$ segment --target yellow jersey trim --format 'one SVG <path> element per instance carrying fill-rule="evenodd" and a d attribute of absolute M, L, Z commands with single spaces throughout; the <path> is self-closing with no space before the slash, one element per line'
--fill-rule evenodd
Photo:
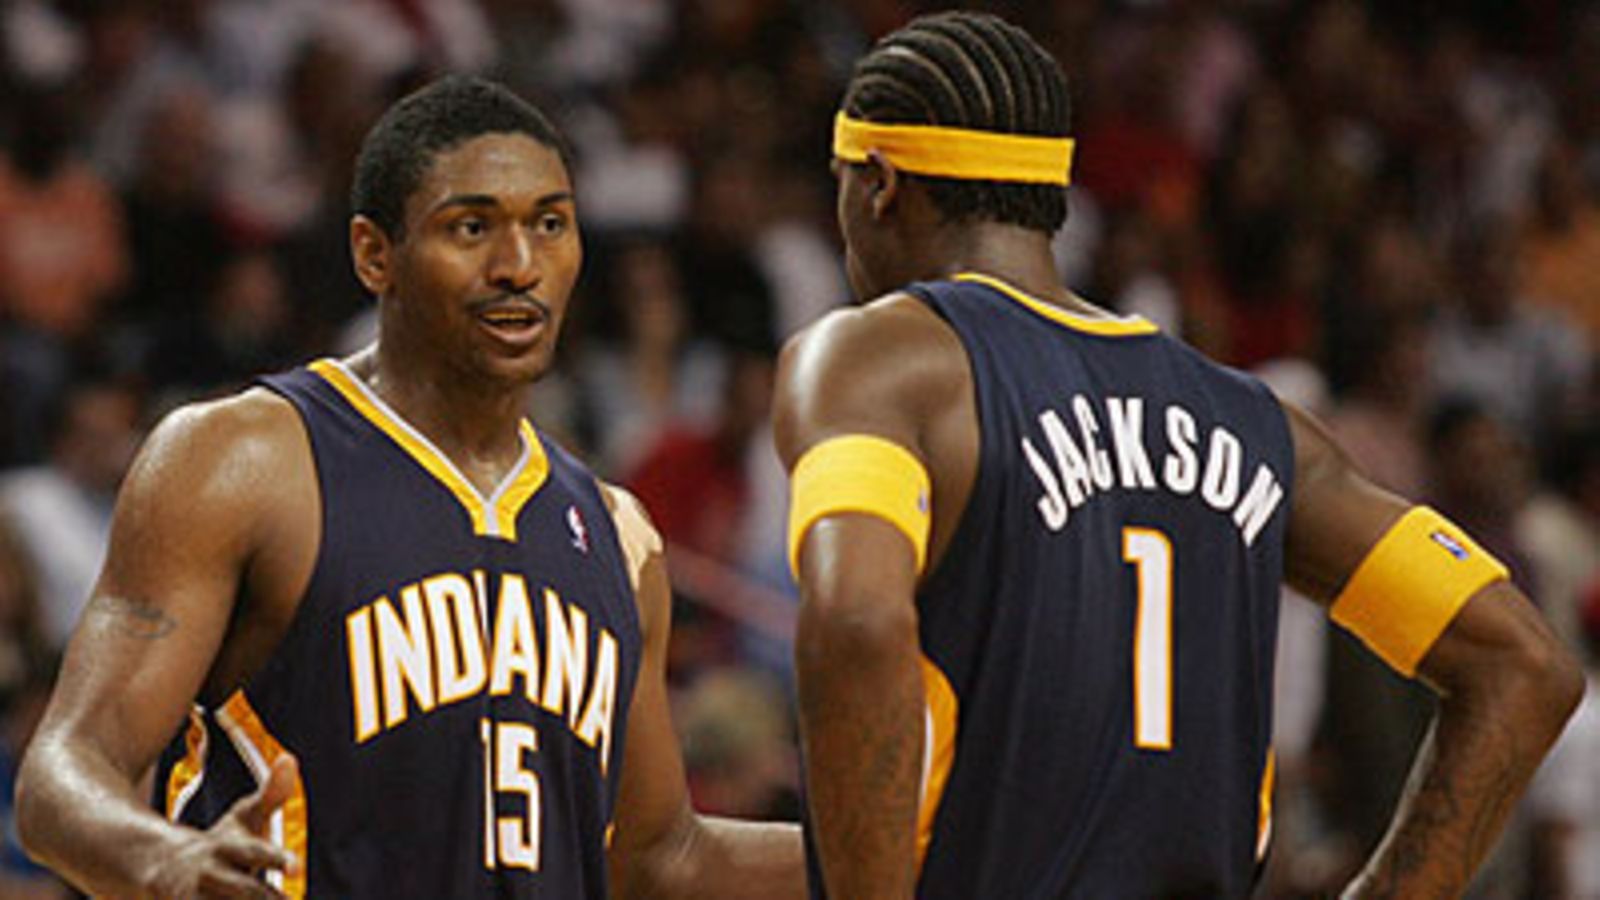
<path fill-rule="evenodd" d="M 1406 513 L 1383 535 L 1357 568 L 1329 611 L 1333 620 L 1357 636 L 1392 668 L 1410 678 L 1421 660 L 1470 597 L 1490 583 L 1508 577 L 1507 569 L 1451 522 L 1430 508 L 1418 506 Z"/>
<path fill-rule="evenodd" d="M 997 278 L 977 272 L 963 272 L 953 276 L 953 280 L 981 284 L 997 291 L 1041 316 L 1075 331 L 1102 336 L 1123 337 L 1148 335 L 1158 333 L 1159 329 L 1155 324 L 1139 316 L 1111 318 L 1095 318 L 1072 313 L 1032 296 Z"/>
<path fill-rule="evenodd" d="M 1269 746 L 1260 785 L 1258 804 L 1258 828 L 1255 857 L 1258 862 L 1264 859 L 1270 845 L 1273 827 L 1273 795 L 1275 787 L 1276 762 L 1275 751 Z"/>
<path fill-rule="evenodd" d="M 266 873 L 267 881 L 293 900 L 306 897 L 309 835 L 307 800 L 303 781 L 297 770 L 290 796 L 279 810 L 274 813 L 268 823 L 268 839 L 296 856 L 299 864 L 294 874 L 278 871 Z M 265 726 L 242 691 L 236 691 L 218 711 L 217 718 L 259 785 L 265 783 L 275 761 L 288 753 Z"/>
<path fill-rule="evenodd" d="M 198 790 L 203 782 L 208 748 L 208 733 L 205 725 L 203 709 L 194 705 L 189 713 L 188 724 L 185 734 L 185 755 L 173 768 L 169 774 L 166 792 L 165 812 L 170 821 L 176 822 L 191 798 Z"/>
<path fill-rule="evenodd" d="M 792 478 L 788 548 L 791 568 L 798 578 L 800 547 L 809 529 L 824 516 L 840 513 L 860 513 L 877 516 L 900 530 L 911 543 L 918 573 L 924 567 L 930 524 L 930 480 L 921 462 L 910 451 L 884 438 L 862 433 L 832 437 L 809 448 L 796 464 Z"/>
<path fill-rule="evenodd" d="M 933 835 L 934 823 L 953 767 L 959 710 L 959 702 L 948 680 L 935 663 L 923 655 L 921 661 L 925 698 L 925 742 L 917 825 L 917 857 L 919 871 L 924 860 Z"/>
<path fill-rule="evenodd" d="M 1075 143 L 1071 138 L 1013 134 L 936 125 L 875 123 L 857 119 L 841 111 L 835 115 L 833 153 L 838 159 L 853 163 L 863 163 L 874 150 L 897 168 L 913 174 L 957 179 L 1044 184 L 1066 187 L 1070 182 Z"/>
<path fill-rule="evenodd" d="M 549 462 L 541 441 L 530 423 L 524 418 L 518 425 L 524 453 L 491 497 L 485 498 L 442 451 L 401 417 L 345 366 L 335 360 L 323 359 L 311 363 L 308 368 L 327 382 L 360 414 L 391 439 L 448 490 L 468 514 L 475 535 L 517 540 L 516 522 L 521 510 L 548 478 Z"/>

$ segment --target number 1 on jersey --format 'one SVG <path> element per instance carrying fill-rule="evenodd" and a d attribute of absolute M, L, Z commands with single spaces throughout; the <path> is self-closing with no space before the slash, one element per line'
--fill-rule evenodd
<path fill-rule="evenodd" d="M 1134 637 L 1133 667 L 1134 685 L 1134 735 L 1136 747 L 1167 752 L 1172 746 L 1172 615 L 1173 555 L 1170 540 L 1156 529 L 1129 526 L 1123 529 L 1123 560 L 1135 567 L 1137 586 L 1137 610 Z"/>

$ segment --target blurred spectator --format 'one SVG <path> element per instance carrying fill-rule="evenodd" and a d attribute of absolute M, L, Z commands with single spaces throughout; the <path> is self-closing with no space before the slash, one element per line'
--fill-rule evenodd
<path fill-rule="evenodd" d="M 739 560 L 741 533 L 748 495 L 744 466 L 745 453 L 757 429 L 767 422 L 774 363 L 770 357 L 753 353 L 738 353 L 732 358 L 718 420 L 706 426 L 675 425 L 667 428 L 623 482 L 640 497 L 667 542 L 730 564 Z"/>
<path fill-rule="evenodd" d="M 1600 192 L 1584 181 L 1576 148 L 1563 141 L 1552 142 L 1538 170 L 1535 199 L 1522 243 L 1522 259 L 1525 271 L 1524 290 L 1529 299 L 1561 313 L 1581 327 L 1591 353 L 1600 347 L 1600 261 L 1600 205 L 1595 201 Z"/>
<path fill-rule="evenodd" d="M 32 558 L 7 517 L 0 515 L 0 719 L 4 718 L 35 672 L 46 666 L 51 654 L 42 626 L 38 583 Z"/>
<path fill-rule="evenodd" d="M 1595 900 L 1600 897 L 1600 662 L 1600 579 L 1591 584 L 1581 614 L 1583 639 L 1588 653 L 1587 690 L 1581 705 L 1534 780 L 1528 799 L 1536 822 L 1538 877 L 1536 896 L 1553 900 Z"/>
<path fill-rule="evenodd" d="M 127 385 L 102 378 L 86 378 L 66 388 L 50 432 L 50 458 L 41 465 L 11 471 L 0 478 L 0 512 L 8 516 L 38 569 L 41 621 L 45 637 L 53 648 L 63 648 L 97 577 L 105 549 L 115 493 L 141 437 L 142 410 L 138 394 Z"/>
<path fill-rule="evenodd" d="M 706 161 L 695 182 L 692 212 L 678 247 L 679 266 L 691 304 L 693 328 L 735 347 L 755 352 L 771 352 L 777 345 L 773 289 L 754 259 L 751 238 L 767 223 L 769 210 L 764 201 L 762 163 L 739 154 L 724 153 Z"/>
<path fill-rule="evenodd" d="M 1569 323 L 1527 302 L 1527 296 L 1519 287 L 1514 239 L 1507 229 L 1491 227 L 1464 237 L 1456 252 L 1456 288 L 1436 319 L 1431 337 L 1431 379 L 1438 394 L 1472 398 L 1487 407 L 1495 416 L 1521 434 L 1535 446 L 1577 406 L 1588 379 L 1591 354 L 1579 334 Z"/>
<path fill-rule="evenodd" d="M 32 561 L 5 517 L 0 516 L 0 896 L 12 900 L 44 900 L 69 896 L 65 888 L 21 854 L 13 822 L 12 805 L 15 769 L 46 701 L 53 676 L 53 656 L 40 628 L 37 585 L 32 572 Z"/>
<path fill-rule="evenodd" d="M 1440 511 L 1463 528 L 1510 569 L 1512 578 L 1534 598 L 1541 596 L 1533 571 L 1512 526 L 1530 497 L 1531 474 L 1527 447 L 1484 406 L 1464 397 L 1447 397 L 1429 414 L 1427 448 L 1431 469 L 1427 496 Z"/>
<path fill-rule="evenodd" d="M 763 677 L 735 668 L 719 668 L 705 673 L 675 700 L 675 713 L 681 734 L 689 786 L 695 807 L 702 812 L 740 817 L 793 819 L 799 815 L 798 768 L 792 724 L 785 711 L 787 704 L 779 687 Z"/>
<path fill-rule="evenodd" d="M 76 156 L 72 148 L 75 114 L 70 95 L 60 88 L 29 88 L 21 103 L 7 158 L 0 161 L 0 313 L 9 317 L 15 325 L 55 339 L 72 340 L 97 323 L 103 305 L 121 285 L 127 267 L 122 220 L 115 199 L 104 182 Z"/>
<path fill-rule="evenodd" d="M 133 271 L 122 311 L 151 330 L 174 322 L 189 322 L 198 315 L 204 290 L 224 252 L 224 233 L 214 194 L 217 157 L 211 94 L 197 83 L 175 88 L 157 100 L 142 134 L 139 161 L 122 198 Z"/>
<path fill-rule="evenodd" d="M 1350 349 L 1349 382 L 1343 397 L 1331 413 L 1327 422 L 1339 444 L 1350 456 L 1353 462 L 1380 486 L 1409 498 L 1425 497 L 1428 483 L 1424 445 L 1423 417 L 1431 398 L 1428 386 L 1429 352 L 1423 316 L 1415 311 L 1399 310 L 1386 313 L 1370 311 L 1353 316 L 1359 324 L 1352 331 L 1360 337 Z"/>
<path fill-rule="evenodd" d="M 696 337 L 691 327 L 682 274 L 670 250 L 658 242 L 638 241 L 620 247 L 608 269 L 611 301 L 617 311 L 621 332 L 615 341 L 592 344 L 579 362 L 579 376 L 597 428 L 595 450 L 601 472 L 622 473 L 634 471 L 669 428 L 700 431 L 714 424 L 722 398 L 726 364 L 723 352 L 711 342 Z"/>
<path fill-rule="evenodd" d="M 211 281 L 194 300 L 196 310 L 189 316 L 167 318 L 148 369 L 156 386 L 177 389 L 189 396 L 240 386 L 256 374 L 283 369 L 295 362 L 294 347 L 289 333 L 290 313 L 283 279 L 276 257 L 261 249 L 247 249 L 215 260 Z"/>
<path fill-rule="evenodd" d="M 10 441 L 0 441 L 7 455 L 26 462 L 37 458 L 41 449 L 35 441 L 43 412 L 65 381 L 74 347 L 102 324 L 106 306 L 123 283 L 127 267 L 127 250 L 120 209 L 108 187 L 72 150 L 76 114 L 71 95 L 61 88 L 27 87 L 21 99 L 6 155 L 0 158 L 0 375 L 8 396 Z"/>
<path fill-rule="evenodd" d="M 1591 421 L 1585 428 L 1569 430 L 1555 442 L 1549 460 L 1548 488 L 1538 491 L 1515 522 L 1515 537 L 1527 551 L 1539 585 L 1539 599 L 1547 619 L 1568 644 L 1582 654 L 1589 646 L 1583 639 L 1581 620 L 1586 591 L 1600 581 L 1600 421 Z M 1589 661 L 1600 665 L 1600 656 Z"/>

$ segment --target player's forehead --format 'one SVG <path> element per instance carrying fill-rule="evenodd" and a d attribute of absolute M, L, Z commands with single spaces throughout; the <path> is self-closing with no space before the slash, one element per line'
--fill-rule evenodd
<path fill-rule="evenodd" d="M 488 133 L 468 139 L 435 154 L 407 201 L 407 217 L 426 216 L 462 197 L 478 198 L 487 203 L 512 207 L 540 202 L 552 197 L 570 197 L 572 193 L 570 176 L 559 151 L 523 133 Z"/>

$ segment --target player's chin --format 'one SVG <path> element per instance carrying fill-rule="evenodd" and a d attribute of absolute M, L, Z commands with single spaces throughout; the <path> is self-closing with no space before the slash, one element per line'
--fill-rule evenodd
<path fill-rule="evenodd" d="M 548 371 L 554 362 L 554 343 L 542 341 L 532 346 L 515 352 L 507 352 L 502 348 L 493 348 L 479 354 L 478 368 L 490 380 L 497 383 L 514 386 L 524 385 L 536 381 Z"/>

